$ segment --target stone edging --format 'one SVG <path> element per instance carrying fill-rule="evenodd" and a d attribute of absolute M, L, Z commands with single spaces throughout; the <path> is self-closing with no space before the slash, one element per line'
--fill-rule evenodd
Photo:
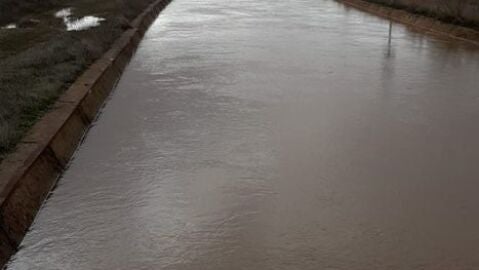
<path fill-rule="evenodd" d="M 107 97 L 114 88 L 124 69 L 133 55 L 143 35 L 161 11 L 172 0 L 157 0 L 131 22 L 131 28 L 125 31 L 113 44 L 111 48 L 101 58 L 96 61 L 75 81 L 57 101 L 51 110 L 36 123 L 25 137 L 19 144 L 16 151 L 6 157 L 0 165 L 0 268 L 5 264 L 10 256 L 14 254 L 34 219 L 37 212 L 68 163 L 73 153 Z"/>
<path fill-rule="evenodd" d="M 364 0 L 336 0 L 346 5 L 347 5 L 369 13 L 401 23 L 412 26 L 430 33 L 443 35 L 468 42 L 479 46 L 479 31 L 469 28 L 457 25 L 445 23 L 433 18 L 413 13 L 403 10 L 385 6 L 379 4 L 368 2 Z"/>

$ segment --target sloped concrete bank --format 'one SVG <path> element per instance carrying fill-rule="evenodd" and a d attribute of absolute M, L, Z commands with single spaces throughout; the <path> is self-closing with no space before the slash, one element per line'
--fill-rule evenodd
<path fill-rule="evenodd" d="M 428 33 L 442 35 L 461 40 L 477 45 L 479 45 L 479 31 L 469 28 L 452 24 L 445 23 L 433 18 L 386 6 L 361 0 L 336 0 L 348 6 L 351 6 L 358 9 L 390 20 L 408 25 L 416 28 Z"/>
<path fill-rule="evenodd" d="M 120 77 L 123 70 L 131 58 L 143 35 L 160 12 L 172 0 L 158 0 L 153 3 L 131 23 L 131 28 L 123 33 L 106 53 L 83 73 L 58 100 L 51 111 L 35 124 L 28 134 L 18 146 L 16 151 L 8 156 L 0 165 L 0 267 L 4 266 L 8 259 L 17 249 L 40 207 L 68 163 L 74 151 L 90 125 L 95 118 L 98 111 Z"/>

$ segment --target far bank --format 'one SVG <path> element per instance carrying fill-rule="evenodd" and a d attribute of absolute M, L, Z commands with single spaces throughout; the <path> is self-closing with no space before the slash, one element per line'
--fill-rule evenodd
<path fill-rule="evenodd" d="M 444 22 L 479 29 L 479 0 L 364 0 L 366 1 L 392 7 L 405 10 L 434 18 Z"/>

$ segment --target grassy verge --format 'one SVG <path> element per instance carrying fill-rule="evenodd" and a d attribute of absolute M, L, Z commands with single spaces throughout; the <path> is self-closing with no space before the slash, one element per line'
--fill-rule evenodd
<path fill-rule="evenodd" d="M 435 18 L 444 22 L 455 24 L 472 28 L 479 29 L 479 0 L 365 0 L 367 1 L 392 7 L 406 10 L 415 13 Z"/>
<path fill-rule="evenodd" d="M 0 162 L 6 154 L 12 151 L 31 126 L 45 113 L 59 96 L 76 78 L 83 70 L 106 51 L 114 40 L 129 26 L 129 22 L 154 0 L 4 0 L 0 0 L 0 11 L 8 10 L 12 12 L 0 12 L 0 26 L 11 23 L 19 25 L 17 29 L 0 29 Z M 79 17 L 90 15 L 98 16 L 106 19 L 100 26 L 82 31 L 67 32 L 62 20 L 54 17 L 54 13 L 60 9 L 71 6 L 74 16 Z"/>

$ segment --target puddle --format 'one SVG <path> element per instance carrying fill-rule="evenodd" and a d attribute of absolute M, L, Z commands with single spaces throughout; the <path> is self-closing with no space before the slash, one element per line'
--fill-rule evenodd
<path fill-rule="evenodd" d="M 67 27 L 67 31 L 80 31 L 99 26 L 101 22 L 106 20 L 103 18 L 92 16 L 87 16 L 76 20 L 67 20 L 65 23 Z"/>
<path fill-rule="evenodd" d="M 7 24 L 9 25 L 4 25 L 6 26 L 1 27 L 1 29 L 16 29 L 17 27 L 17 25 L 15 24 Z"/>
<path fill-rule="evenodd" d="M 67 31 L 80 31 L 89 29 L 95 27 L 99 26 L 102 21 L 105 21 L 105 19 L 100 17 L 92 16 L 86 16 L 78 19 L 74 19 L 70 18 L 72 14 L 72 8 L 65 8 L 55 13 L 55 17 L 60 18 L 62 18 L 66 27 Z"/>
<path fill-rule="evenodd" d="M 61 10 L 59 10 L 59 11 L 55 13 L 55 17 L 58 18 L 65 18 L 63 19 L 70 17 L 72 13 L 72 9 L 70 8 L 65 8 Z"/>

